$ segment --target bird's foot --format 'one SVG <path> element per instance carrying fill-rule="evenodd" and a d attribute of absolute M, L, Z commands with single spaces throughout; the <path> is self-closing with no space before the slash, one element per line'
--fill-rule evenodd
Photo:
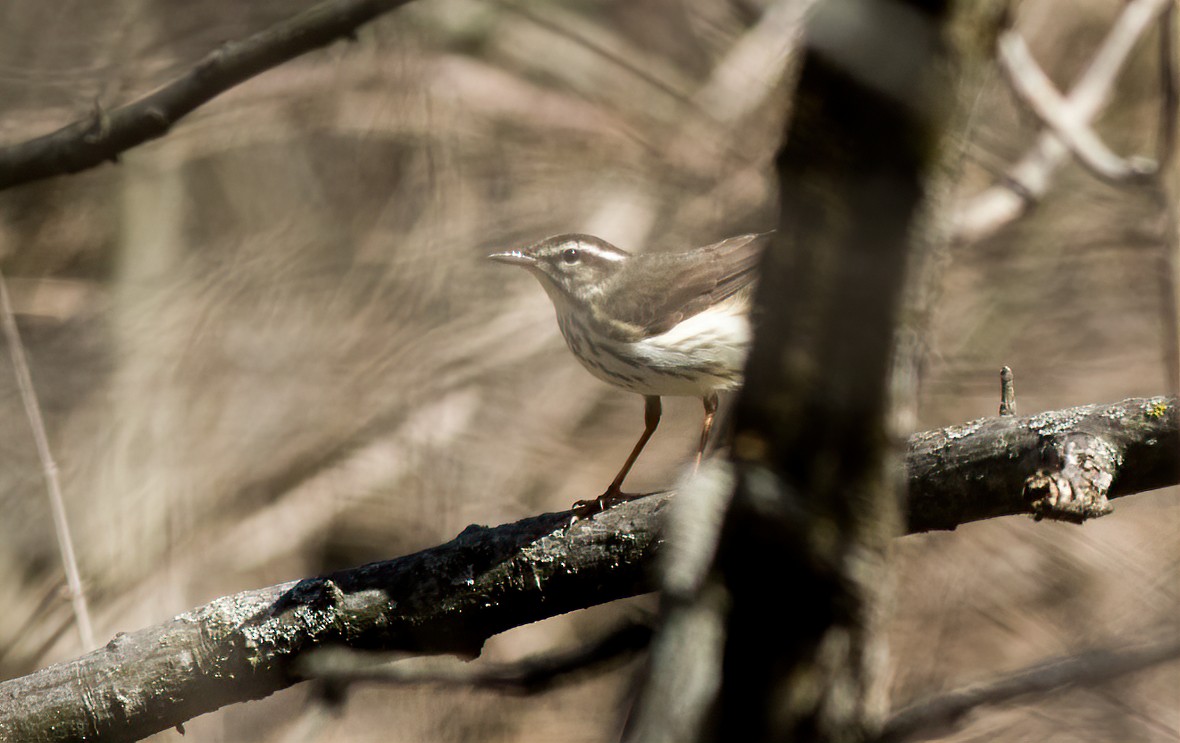
<path fill-rule="evenodd" d="M 619 490 L 608 490 L 595 499 L 579 501 L 573 504 L 571 517 L 567 527 L 571 526 L 580 521 L 588 519 L 597 514 L 622 503 L 655 494 L 664 491 L 656 491 L 645 493 L 625 493 Z"/>

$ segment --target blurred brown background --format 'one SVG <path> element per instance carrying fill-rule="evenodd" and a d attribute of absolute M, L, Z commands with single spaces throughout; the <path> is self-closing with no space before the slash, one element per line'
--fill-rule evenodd
<path fill-rule="evenodd" d="M 681 249 L 774 223 L 770 167 L 786 105 L 779 91 L 799 4 L 756 0 L 628 0 L 548 3 L 421 0 L 365 28 L 354 43 L 339 43 L 257 77 L 200 109 L 163 139 L 125 154 L 119 165 L 0 192 L 0 249 L 54 447 L 100 640 L 168 617 L 220 595 L 417 550 L 449 539 L 471 522 L 494 525 L 600 493 L 643 425 L 640 399 L 596 382 L 564 350 L 548 300 L 530 276 L 482 261 L 483 254 L 559 232 L 590 231 L 629 249 Z M 1143 194 L 1102 184 L 1071 164 L 1033 215 L 984 242 L 953 247 L 941 282 L 921 388 L 920 430 L 996 413 L 1000 365 L 1014 367 L 1020 413 L 1165 392 L 1161 224 Z M 1114 516 L 1079 527 L 1010 518 L 899 540 L 894 692 L 897 703 L 1089 645 L 1146 635 L 1177 610 L 1180 503 L 1170 490 L 1118 500 Z M 0 8 L 0 143 L 15 143 L 143 94 L 178 75 L 223 41 L 244 38 L 311 2 L 7 0 Z M 606 741 L 617 735 L 633 667 L 535 699 L 430 689 L 365 689 L 351 696 L 341 718 L 324 717 L 303 686 L 187 724 L 189 741 Z M 80 653 L 33 443 L 5 352 L 0 378 L 0 679 Z M 1163 668 L 1102 687 L 982 712 L 951 740 L 1165 741 L 1180 738 L 1180 668 Z M 1060 87 L 1083 67 L 1122 3 L 1112 0 L 1036 0 L 1015 5 L 1019 27 Z M 978 192 L 1032 143 L 1036 128 L 992 74 L 973 99 L 956 199 Z M 1151 153 L 1158 107 L 1153 38 L 1130 64 L 1099 129 L 1118 152 Z M 638 489 L 670 485 L 693 447 L 700 402 L 682 398 L 666 403 L 664 422 L 629 483 Z M 485 656 L 502 660 L 569 643 L 619 614 L 653 607 L 643 598 L 515 630 L 491 641 Z"/>

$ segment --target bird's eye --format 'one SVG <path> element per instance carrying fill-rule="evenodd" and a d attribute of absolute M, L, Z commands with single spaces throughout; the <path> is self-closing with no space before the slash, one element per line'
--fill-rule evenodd
<path fill-rule="evenodd" d="M 578 262 L 580 258 L 580 253 L 577 249 L 571 248 L 567 248 L 562 253 L 562 260 L 567 264 L 573 264 Z"/>

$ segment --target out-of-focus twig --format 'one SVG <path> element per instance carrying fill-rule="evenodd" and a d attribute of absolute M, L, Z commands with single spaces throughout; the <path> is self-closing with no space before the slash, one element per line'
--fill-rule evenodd
<path fill-rule="evenodd" d="M 1053 172 L 1064 162 L 1070 151 L 1053 130 L 1046 130 L 1040 134 L 1035 144 L 1016 165 L 1011 168 L 1005 180 L 972 197 L 958 208 L 952 220 L 952 234 L 958 242 L 970 242 L 986 238 L 1021 216 L 1028 207 L 1047 192 Z M 1165 7 L 1171 4 L 1169 0 L 1131 0 L 1121 12 L 1100 48 L 1065 101 L 1070 118 L 1082 122 L 1090 122 L 1107 102 L 1121 68 L 1138 41 Z"/>
<path fill-rule="evenodd" d="M 1176 139 L 1180 133 L 1176 130 L 1180 122 L 1180 65 L 1177 60 L 1175 35 L 1180 29 L 1176 25 L 1177 8 L 1175 3 L 1168 3 L 1160 19 L 1159 60 L 1162 105 L 1160 109 L 1160 142 L 1157 157 L 1161 164 L 1171 162 L 1175 154 Z"/>
<path fill-rule="evenodd" d="M 1068 688 L 1100 684 L 1180 657 L 1180 639 L 1172 636 L 1166 639 L 1131 647 L 1096 649 L 1070 656 L 1052 659 L 1008 675 L 929 698 L 906 707 L 893 714 L 880 738 L 880 743 L 905 740 L 919 734 L 953 727 L 968 713 L 982 706 L 1000 704 L 1029 694 L 1043 694 Z"/>
<path fill-rule="evenodd" d="M 1180 124 L 1180 65 L 1176 57 L 1177 12 L 1175 3 L 1169 3 L 1161 18 L 1160 29 L 1159 56 L 1161 99 L 1158 159 L 1161 166 L 1155 183 L 1158 199 L 1165 223 L 1165 251 L 1164 262 L 1167 270 L 1163 272 L 1164 289 L 1163 328 L 1166 378 L 1173 394 L 1180 392 L 1180 203 L 1180 163 L 1176 150 L 1177 128 Z"/>
<path fill-rule="evenodd" d="M 722 214 L 766 201 L 772 188 L 766 174 L 773 152 L 768 142 L 735 136 L 735 128 L 748 126 L 757 116 L 767 116 L 765 104 L 775 94 L 788 97 L 801 44 L 803 23 L 815 0 L 777 0 L 767 5 L 761 16 L 727 51 L 693 95 L 693 101 L 702 115 L 681 122 L 665 151 L 665 156 L 686 172 L 699 174 L 714 186 L 682 201 L 671 224 L 691 224 L 693 215 L 712 210 Z"/>
<path fill-rule="evenodd" d="M 43 626 L 50 618 L 50 609 L 57 606 L 61 596 L 62 584 L 62 579 L 56 578 L 45 587 L 40 600 L 32 603 L 33 607 L 24 620 L 15 631 L 11 633 L 6 644 L 0 646 L 0 665 L 4 662 L 6 657 L 15 645 L 18 638 L 25 638 L 34 627 Z M 62 632 L 53 632 L 49 635 L 55 639 Z M 32 657 L 40 657 L 36 655 Z"/>
<path fill-rule="evenodd" d="M 815 0 L 776 0 L 767 6 L 761 17 L 733 46 L 712 70 L 707 80 L 692 97 L 709 118 L 722 124 L 732 124 L 744 120 L 779 88 L 781 76 L 788 65 L 788 58 L 800 45 L 803 23 L 807 14 L 815 4 Z"/>
<path fill-rule="evenodd" d="M 1062 96 L 1036 61 L 1023 38 L 1013 30 L 1003 33 L 998 42 L 998 60 L 1000 68 L 1020 101 L 1060 138 L 1082 165 L 1099 177 L 1113 182 L 1142 181 L 1155 175 L 1159 165 L 1146 158 L 1122 158 L 1110 150 L 1092 128 Z"/>
<path fill-rule="evenodd" d="M 296 667 L 302 675 L 335 684 L 367 682 L 475 687 L 524 694 L 532 694 L 547 690 L 560 683 L 572 681 L 585 674 L 628 659 L 649 646 L 653 629 L 646 623 L 628 622 L 599 637 L 576 647 L 534 656 L 515 662 L 482 665 L 465 662 L 453 657 L 408 657 L 403 653 L 371 653 L 340 647 L 318 650 L 299 660 Z"/>
<path fill-rule="evenodd" d="M 583 47 L 620 68 L 659 91 L 687 106 L 695 107 L 695 103 L 690 96 L 628 59 L 567 26 L 538 13 L 527 3 L 518 4 L 509 0 L 494 0 L 496 5 L 523 18 L 544 29 Z"/>
<path fill-rule="evenodd" d="M 57 467 L 50 448 L 43 419 L 20 336 L 6 282 L 0 272 L 0 312 L 4 335 L 13 364 L 21 399 L 30 425 L 45 481 L 49 503 L 80 640 L 83 648 L 89 650 L 95 647 L 96 642 L 70 531 Z"/>
<path fill-rule="evenodd" d="M 161 137 L 181 118 L 229 89 L 269 69 L 342 38 L 353 37 L 362 25 L 385 13 L 407 4 L 410 0 L 327 0 L 238 42 L 229 42 L 212 52 L 183 75 L 141 99 L 108 111 L 96 106 L 91 115 L 41 137 L 0 149 L 0 190 L 33 181 L 92 168 L 104 162 L 117 160 L 121 153 L 147 141 Z"/>

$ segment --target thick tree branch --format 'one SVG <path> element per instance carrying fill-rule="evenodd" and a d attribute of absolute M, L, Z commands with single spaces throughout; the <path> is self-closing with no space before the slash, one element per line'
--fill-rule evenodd
<path fill-rule="evenodd" d="M 563 533 L 569 514 L 549 514 L 494 528 L 470 527 L 449 543 L 402 558 L 222 598 L 159 625 L 114 638 L 105 647 L 79 658 L 0 685 L 0 740 L 33 743 L 48 741 L 134 741 L 230 703 L 263 697 L 301 680 L 292 669 L 292 660 L 312 648 L 339 643 L 362 649 L 395 649 L 413 653 L 453 653 L 467 658 L 478 654 L 486 638 L 504 630 L 583 607 L 652 590 L 646 572 L 657 543 L 657 514 L 668 498 L 657 496 L 604 513 Z"/>
<path fill-rule="evenodd" d="M 1109 512 L 1108 499 L 1180 482 L 1177 398 L 1131 399 L 1108 405 L 1093 405 L 1048 412 L 1021 418 L 1006 417 L 988 418 L 911 436 L 907 458 L 909 487 L 907 527 L 910 532 L 955 528 L 960 523 L 1025 512 L 1040 517 L 1079 521 Z"/>
<path fill-rule="evenodd" d="M 381 15 L 407 4 L 410 0 L 326 0 L 301 13 L 238 42 L 228 42 L 204 58 L 186 74 L 141 99 L 107 112 L 99 108 L 87 119 L 76 121 L 54 132 L 25 142 L 0 148 L 0 190 L 25 183 L 92 168 L 106 161 L 116 161 L 121 152 L 165 134 L 177 121 L 214 97 L 265 71 L 336 40 L 354 36 L 359 27 Z"/>
<path fill-rule="evenodd" d="M 387 562 L 225 597 L 159 625 L 117 637 L 94 653 L 0 684 L 0 741 L 134 740 L 231 703 L 264 697 L 301 679 L 290 670 L 293 659 L 309 649 L 335 644 L 418 653 L 478 654 L 485 639 L 508 628 L 652 589 L 647 570 L 660 543 L 657 520 L 671 497 L 664 494 L 621 505 L 563 532 L 569 513 L 548 514 L 493 528 L 471 527 L 447 544 Z M 1074 493 L 1108 481 L 1105 497 L 1112 498 L 1180 482 L 1180 434 L 1176 398 L 1152 398 L 1054 411 L 1023 418 L 991 418 L 913 436 L 909 441 L 909 532 L 937 529 L 999 515 L 1035 512 L 1025 488 L 1030 479 L 1063 477 Z M 1069 467 L 1069 449 L 1079 440 L 1099 440 L 1104 451 L 1102 478 L 1083 464 Z"/>

